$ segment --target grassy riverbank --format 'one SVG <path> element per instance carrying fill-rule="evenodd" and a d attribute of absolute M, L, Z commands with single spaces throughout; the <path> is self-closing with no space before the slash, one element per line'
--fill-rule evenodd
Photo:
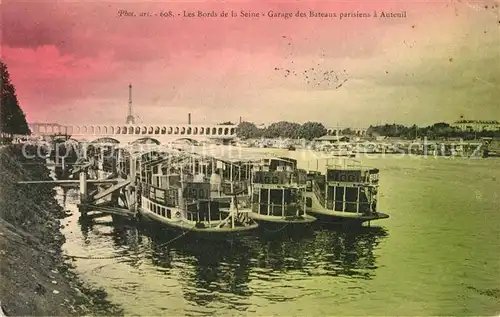
<path fill-rule="evenodd" d="M 105 292 L 101 290 L 92 290 L 84 285 L 73 271 L 72 267 L 63 254 L 61 248 L 64 242 L 64 237 L 60 231 L 60 218 L 64 216 L 64 212 L 55 199 L 53 185 L 17 185 L 16 182 L 22 180 L 50 180 L 48 169 L 44 166 L 31 163 L 43 163 L 43 159 L 27 159 L 22 155 L 21 146 L 9 146 L 0 148 L 0 217 L 0 289 L 0 300 L 4 312 L 9 316 L 20 315 L 122 315 L 122 311 L 107 301 Z M 35 149 L 31 147 L 27 150 L 34 153 Z"/>

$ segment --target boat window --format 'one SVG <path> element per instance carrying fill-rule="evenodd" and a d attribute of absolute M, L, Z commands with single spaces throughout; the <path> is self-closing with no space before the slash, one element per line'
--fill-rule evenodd
<path fill-rule="evenodd" d="M 162 216 L 165 217 L 165 209 L 163 206 L 161 209 Z"/>
<path fill-rule="evenodd" d="M 277 204 L 282 204 L 283 194 L 283 190 L 279 189 L 271 189 L 270 192 L 270 203 Z"/>
<path fill-rule="evenodd" d="M 278 216 L 281 216 L 283 211 L 282 212 L 283 200 L 283 190 L 279 189 L 271 189 L 270 192 L 270 198 L 271 210 L 270 214 Z"/>
<path fill-rule="evenodd" d="M 334 209 L 335 197 L 335 187 L 331 186 L 328 186 L 327 197 L 326 195 L 327 205 L 327 209 L 331 209 L 330 210 Z"/>
<path fill-rule="evenodd" d="M 170 209 L 166 209 L 167 214 L 167 218 L 171 218 L 171 210 Z"/>
<path fill-rule="evenodd" d="M 259 212 L 260 208 L 259 207 L 261 202 L 259 200 L 259 193 L 257 192 L 253 192 L 252 199 L 252 212 L 260 213 Z"/>
<path fill-rule="evenodd" d="M 300 192 L 296 189 L 288 189 L 284 191 L 285 195 L 285 202 L 286 204 L 293 203 L 299 200 L 300 200 L 299 193 Z"/>
<path fill-rule="evenodd" d="M 358 189 L 358 188 L 359 187 L 346 187 L 346 198 L 345 211 L 348 212 L 357 212 Z"/>
<path fill-rule="evenodd" d="M 343 211 L 344 192 L 344 187 L 342 186 L 336 186 L 335 189 L 335 199 L 334 210 L 339 211 Z"/>
<path fill-rule="evenodd" d="M 268 204 L 267 206 L 268 200 L 268 189 L 261 189 L 261 193 L 260 208 L 260 213 L 263 214 L 267 214 L 268 212 Z"/>
<path fill-rule="evenodd" d="M 363 213 L 371 211 L 370 210 L 370 206 L 368 192 L 369 189 L 367 188 L 362 188 L 360 189 L 359 200 L 359 212 Z"/>

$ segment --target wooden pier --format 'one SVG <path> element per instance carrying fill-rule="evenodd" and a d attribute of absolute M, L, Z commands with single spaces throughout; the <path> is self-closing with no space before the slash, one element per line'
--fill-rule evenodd
<path fill-rule="evenodd" d="M 97 174 L 91 172 L 92 164 L 86 163 L 82 164 L 76 164 L 71 174 L 78 175 L 77 179 L 34 180 L 20 181 L 16 183 L 24 185 L 50 184 L 65 187 L 69 187 L 78 188 L 80 201 L 78 205 L 82 220 L 89 220 L 100 217 L 111 215 L 124 217 L 130 219 L 135 219 L 137 214 L 136 205 L 136 192 L 134 174 L 130 173 L 126 178 L 122 178 L 113 173 L 107 177 L 99 179 L 90 179 L 92 175 L 97 178 Z M 130 165 L 135 167 L 135 161 L 133 157 L 130 157 Z M 47 162 L 46 166 L 53 166 L 58 164 Z M 118 201 L 121 199 L 121 207 Z"/>

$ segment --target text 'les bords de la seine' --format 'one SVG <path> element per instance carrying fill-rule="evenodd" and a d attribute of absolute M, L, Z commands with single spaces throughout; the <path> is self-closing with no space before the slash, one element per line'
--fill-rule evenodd
<path fill-rule="evenodd" d="M 135 13 L 134 11 L 122 10 L 118 10 L 118 17 L 155 17 L 153 16 L 168 18 L 180 17 L 185 18 L 260 18 L 264 17 L 273 18 L 281 18 L 285 19 L 294 18 L 306 18 L 310 17 L 315 18 L 337 18 L 341 19 L 346 18 L 378 18 L 406 18 L 407 14 L 406 11 L 396 12 L 374 11 L 370 13 L 366 12 L 320 12 L 312 10 L 307 11 L 287 12 L 278 12 L 271 10 L 264 12 L 244 11 L 224 10 L 219 12 L 214 10 L 210 11 L 202 11 L 198 10 L 192 11 L 183 10 L 182 13 L 176 13 L 172 11 L 161 11 L 157 13 L 151 12 L 143 12 Z"/>

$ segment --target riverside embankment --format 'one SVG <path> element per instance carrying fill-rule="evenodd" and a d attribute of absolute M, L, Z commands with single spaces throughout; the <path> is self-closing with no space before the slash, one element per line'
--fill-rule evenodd
<path fill-rule="evenodd" d="M 66 240 L 60 231 L 60 219 L 65 217 L 65 213 L 54 197 L 54 185 L 19 185 L 15 182 L 22 180 L 50 180 L 50 171 L 41 163 L 45 161 L 41 158 L 30 159 L 24 156 L 21 145 L 0 147 L 0 281 L 0 300 L 3 311 L 9 316 L 27 315 L 122 315 L 122 311 L 106 300 L 106 293 L 102 290 L 97 290 L 87 287 L 72 270 L 72 265 L 64 255 L 61 248 Z M 35 153 L 36 149 L 27 147 L 27 153 Z"/>

